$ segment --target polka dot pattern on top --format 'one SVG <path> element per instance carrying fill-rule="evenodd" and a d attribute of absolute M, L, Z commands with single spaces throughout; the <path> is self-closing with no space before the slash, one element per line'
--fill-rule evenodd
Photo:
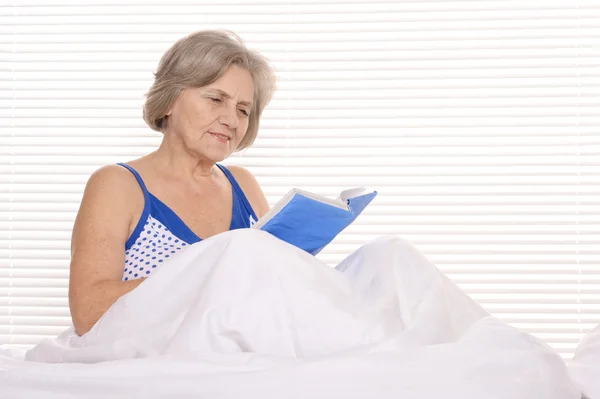
<path fill-rule="evenodd" d="M 125 267 L 122 279 L 124 281 L 133 280 L 149 276 L 172 256 L 190 245 L 176 236 L 162 223 L 150 216 L 148 218 L 141 233 L 132 246 L 126 252 Z"/>
<path fill-rule="evenodd" d="M 148 277 L 177 253 L 196 243 L 202 241 L 179 217 L 176 213 L 148 190 L 140 174 L 128 164 L 118 163 L 134 175 L 144 195 L 144 209 L 137 225 L 125 244 L 126 255 L 122 280 L 127 281 Z M 233 200 L 231 221 L 229 229 L 248 228 L 257 219 L 256 215 L 241 188 L 231 173 L 225 166 L 217 164 L 218 168 L 227 178 L 231 184 Z"/>

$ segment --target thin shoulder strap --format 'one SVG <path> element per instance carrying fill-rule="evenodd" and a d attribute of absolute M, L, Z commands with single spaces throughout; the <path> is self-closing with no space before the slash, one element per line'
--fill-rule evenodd
<path fill-rule="evenodd" d="M 217 163 L 216 165 L 222 170 L 232 185 L 238 193 L 243 193 L 239 184 L 231 172 L 223 165 Z"/>
<path fill-rule="evenodd" d="M 221 169 L 229 180 L 233 187 L 236 193 L 238 198 L 246 208 L 249 213 L 255 217 L 257 217 L 250 203 L 238 182 L 228 168 L 221 164 L 217 163 L 216 165 Z"/>
<path fill-rule="evenodd" d="M 148 191 L 143 180 L 139 174 L 135 169 L 128 165 L 123 163 L 116 163 L 119 165 L 129 170 L 135 177 L 143 191 L 145 195 L 149 192 Z"/>

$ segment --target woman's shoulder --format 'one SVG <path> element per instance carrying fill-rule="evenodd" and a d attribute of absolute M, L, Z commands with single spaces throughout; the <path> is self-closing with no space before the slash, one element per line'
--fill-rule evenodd
<path fill-rule="evenodd" d="M 240 184 L 245 183 L 251 182 L 256 180 L 251 172 L 247 169 L 241 166 L 237 165 L 221 165 L 231 172 L 231 173 Z"/>
<path fill-rule="evenodd" d="M 143 205 L 143 195 L 137 184 L 135 177 L 126 169 L 116 164 L 103 166 L 94 171 L 90 176 L 85 187 L 81 201 L 73 232 L 73 238 L 75 242 L 100 234 L 98 239 L 116 235 L 125 241 L 130 232 L 134 216 L 139 207 Z"/>
<path fill-rule="evenodd" d="M 111 164 L 100 167 L 91 174 L 87 184 L 89 186 L 99 186 L 105 189 L 114 190 L 125 189 L 129 187 L 136 187 L 132 184 L 136 183 L 135 176 L 127 169 L 117 164 Z"/>
<path fill-rule="evenodd" d="M 94 171 L 90 176 L 85 187 L 84 193 L 84 197 L 94 201 L 99 201 L 105 204 L 119 204 L 122 206 L 128 203 L 136 202 L 137 197 L 144 198 L 135 177 L 131 172 L 122 166 L 115 164 L 103 166 Z"/>
<path fill-rule="evenodd" d="M 252 173 L 246 168 L 236 165 L 228 165 L 226 167 L 231 173 L 237 182 L 247 198 L 255 212 L 259 218 L 267 212 L 270 208 L 267 200 L 261 188 L 259 183 Z"/>

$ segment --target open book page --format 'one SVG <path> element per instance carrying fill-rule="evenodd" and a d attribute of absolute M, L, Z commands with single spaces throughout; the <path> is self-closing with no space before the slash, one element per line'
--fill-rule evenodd
<path fill-rule="evenodd" d="M 303 190 L 297 189 L 293 189 L 295 194 L 300 194 L 308 198 L 337 207 L 341 209 L 348 209 L 346 202 L 339 199 L 333 199 L 320 195 Z"/>
<path fill-rule="evenodd" d="M 361 195 L 366 192 L 366 187 L 356 187 L 358 188 L 353 188 L 342 191 L 339 196 L 337 200 L 346 203 L 348 199 L 354 198 Z"/>

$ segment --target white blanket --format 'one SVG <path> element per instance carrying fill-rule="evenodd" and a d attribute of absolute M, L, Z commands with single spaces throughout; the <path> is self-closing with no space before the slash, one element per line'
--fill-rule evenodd
<path fill-rule="evenodd" d="M 563 360 L 550 347 L 488 315 L 411 245 L 399 238 L 382 238 L 366 244 L 333 269 L 312 256 L 261 231 L 246 228 L 221 234 L 189 247 L 151 275 L 142 285 L 116 302 L 89 333 L 80 338 L 70 329 L 55 339 L 42 342 L 26 354 L 26 361 L 0 355 L 0 398 L 288 398 L 517 399 L 579 399 L 579 392 L 571 383 Z"/>
<path fill-rule="evenodd" d="M 600 325 L 588 333 L 580 343 L 572 360 L 569 365 L 569 370 L 573 380 L 576 384 L 583 392 L 587 397 L 593 399 L 600 398 Z"/>

